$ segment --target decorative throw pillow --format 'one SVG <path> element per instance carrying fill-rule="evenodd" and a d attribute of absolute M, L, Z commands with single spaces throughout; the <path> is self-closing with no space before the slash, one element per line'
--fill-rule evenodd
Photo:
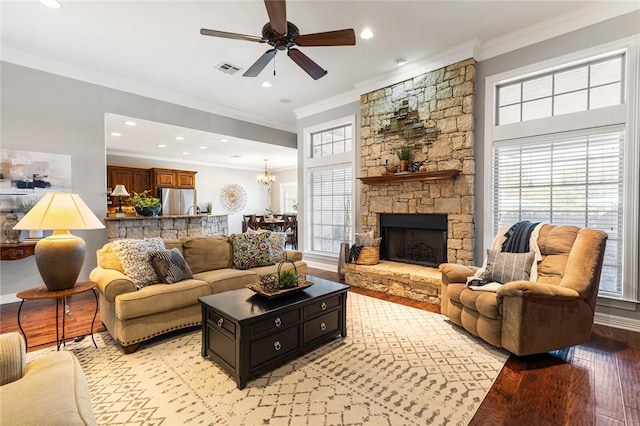
<path fill-rule="evenodd" d="M 506 283 L 514 281 L 528 281 L 530 276 L 530 272 L 535 256 L 535 252 L 521 253 L 514 253 L 500 252 L 495 250 L 487 249 L 487 262 L 486 269 L 482 277 L 483 280 L 490 282 Z"/>
<path fill-rule="evenodd" d="M 287 237 L 287 233 L 279 232 L 266 231 L 262 230 L 256 231 L 249 228 L 247 231 L 248 234 L 269 233 L 269 240 L 271 245 L 272 253 L 272 258 L 274 262 L 279 262 L 285 259 L 285 246 Z"/>
<path fill-rule="evenodd" d="M 373 230 L 368 232 L 360 233 L 356 233 L 355 236 L 356 243 L 354 243 L 358 246 L 363 246 L 367 247 L 372 246 L 372 242 L 374 238 L 374 234 Z"/>
<path fill-rule="evenodd" d="M 151 263 L 158 277 L 163 283 L 172 284 L 187 279 L 193 278 L 192 271 L 178 248 L 174 248 L 169 250 L 153 250 L 149 252 Z"/>
<path fill-rule="evenodd" d="M 125 274 L 130 278 L 138 289 L 150 284 L 154 284 L 158 282 L 158 278 L 153 267 L 150 262 L 149 251 L 166 249 L 162 240 L 163 239 L 159 238 L 151 238 L 143 240 L 135 239 L 124 239 L 114 241 L 114 251 L 116 252 L 121 263 Z"/>
<path fill-rule="evenodd" d="M 275 263 L 273 259 L 269 233 L 257 233 L 253 234 L 245 233 L 234 234 L 229 237 L 233 247 L 233 263 L 235 268 L 242 270 L 254 267 L 272 265 Z"/>

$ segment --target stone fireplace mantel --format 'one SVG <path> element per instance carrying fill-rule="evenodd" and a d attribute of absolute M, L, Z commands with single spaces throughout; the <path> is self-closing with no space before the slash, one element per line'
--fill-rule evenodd
<path fill-rule="evenodd" d="M 457 170 L 442 170 L 438 171 L 414 172 L 399 173 L 387 175 L 364 177 L 357 177 L 365 184 L 372 185 L 390 183 L 410 182 L 449 179 L 454 179 L 460 172 Z"/>

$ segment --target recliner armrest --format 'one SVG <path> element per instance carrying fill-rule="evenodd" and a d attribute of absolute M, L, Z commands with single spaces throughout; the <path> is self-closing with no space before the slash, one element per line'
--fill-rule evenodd
<path fill-rule="evenodd" d="M 455 283 L 466 283 L 466 279 L 470 276 L 474 275 L 479 268 L 474 266 L 467 266 L 459 264 L 449 263 L 444 263 L 439 266 L 439 270 L 441 271 L 444 284 Z"/>
<path fill-rule="evenodd" d="M 19 333 L 15 332 L 0 334 L 0 385 L 4 385 L 15 381 L 23 377 L 26 365 L 26 350 L 24 341 Z"/>
<path fill-rule="evenodd" d="M 500 287 L 497 292 L 497 297 L 500 298 L 507 296 L 530 298 L 538 298 L 562 300 L 575 300 L 581 298 L 578 292 L 572 289 L 555 285 L 526 281 L 516 281 L 507 283 Z"/>
<path fill-rule="evenodd" d="M 106 269 L 99 266 L 90 271 L 90 280 L 96 282 L 98 291 L 110 302 L 114 302 L 117 295 L 136 291 L 135 285 L 126 275 L 119 271 L 114 269 Z"/>

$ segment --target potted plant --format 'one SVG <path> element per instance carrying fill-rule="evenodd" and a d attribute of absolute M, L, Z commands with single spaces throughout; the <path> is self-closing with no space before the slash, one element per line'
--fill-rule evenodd
<path fill-rule="evenodd" d="M 397 156 L 400 161 L 400 171 L 407 171 L 409 167 L 409 163 L 411 158 L 411 148 L 407 145 L 405 145 L 396 151 Z"/>
<path fill-rule="evenodd" d="M 159 198 L 149 196 L 150 189 L 145 191 L 138 193 L 134 191 L 132 196 L 128 199 L 128 203 L 134 207 L 138 215 L 145 216 L 157 216 L 159 212 L 161 207 L 161 203 Z"/>

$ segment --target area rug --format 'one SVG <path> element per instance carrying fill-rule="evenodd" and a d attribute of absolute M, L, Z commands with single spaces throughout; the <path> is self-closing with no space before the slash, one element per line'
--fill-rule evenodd
<path fill-rule="evenodd" d="M 482 342 L 449 322 L 443 316 L 349 292 L 347 313 L 348 335 L 346 339 L 338 339 L 249 382 L 244 390 L 238 390 L 235 381 L 212 361 L 201 357 L 201 332 L 196 329 L 145 343 L 137 353 L 124 355 L 106 332 L 97 335 L 98 350 L 94 348 L 89 338 L 66 346 L 80 361 L 88 381 L 97 420 L 100 425 L 436 425 L 466 425 L 470 420 L 506 361 L 508 354 Z M 46 349 L 28 355 L 34 358 L 53 349 Z"/>

